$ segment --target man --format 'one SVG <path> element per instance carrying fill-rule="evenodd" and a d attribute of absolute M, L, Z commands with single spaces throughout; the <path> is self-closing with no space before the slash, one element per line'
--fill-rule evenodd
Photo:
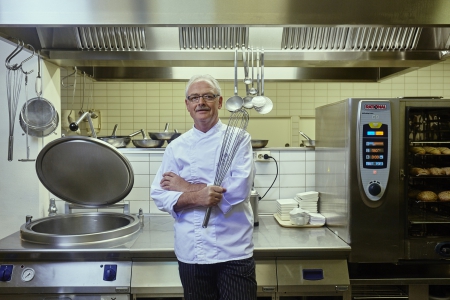
<path fill-rule="evenodd" d="M 253 217 L 249 199 L 250 192 L 254 177 L 254 166 L 250 135 L 246 132 L 221 186 L 215 186 L 214 181 L 223 138 L 227 126 L 220 121 L 218 114 L 223 102 L 219 82 L 209 75 L 196 75 L 187 83 L 185 105 L 194 122 L 194 127 L 170 143 L 166 148 L 161 166 L 151 186 L 151 196 L 158 208 L 174 216 L 175 244 L 175 252 L 179 265 L 179 273 L 186 300 L 240 300 L 251 300 L 256 298 L 255 264 L 253 258 Z M 201 227 L 208 207 L 213 208 L 206 228 Z"/>

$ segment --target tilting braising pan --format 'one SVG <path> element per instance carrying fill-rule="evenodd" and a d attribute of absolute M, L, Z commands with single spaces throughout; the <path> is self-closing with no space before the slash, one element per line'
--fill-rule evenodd
<path fill-rule="evenodd" d="M 41 150 L 36 160 L 36 172 L 43 185 L 54 195 L 70 203 L 90 208 L 99 208 L 111 206 L 125 198 L 132 189 L 134 182 L 134 176 L 132 168 L 128 160 L 113 146 L 98 139 L 80 136 L 68 136 L 50 142 Z M 20 230 L 21 239 L 28 242 L 58 246 L 58 247 L 97 244 L 119 245 L 127 242 L 139 232 L 140 225 L 138 216 L 123 213 L 101 212 L 62 214 L 35 220 L 23 225 Z"/>

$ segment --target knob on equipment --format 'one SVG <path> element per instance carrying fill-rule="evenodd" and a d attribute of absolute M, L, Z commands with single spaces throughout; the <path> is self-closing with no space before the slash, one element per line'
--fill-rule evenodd
<path fill-rule="evenodd" d="M 12 275 L 13 265 L 0 265 L 0 281 L 7 282 L 7 281 L 11 281 Z"/>
<path fill-rule="evenodd" d="M 117 265 L 105 265 L 104 267 L 103 280 L 106 281 L 114 281 L 116 280 L 117 270 Z"/>
<path fill-rule="evenodd" d="M 380 185 L 376 183 L 373 183 L 369 185 L 368 190 L 369 193 L 374 196 L 378 196 L 381 192 L 382 190 Z"/>

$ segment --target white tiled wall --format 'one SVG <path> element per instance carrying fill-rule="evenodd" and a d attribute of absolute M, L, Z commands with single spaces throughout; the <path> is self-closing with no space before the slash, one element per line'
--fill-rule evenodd
<path fill-rule="evenodd" d="M 273 213 L 277 210 L 275 200 L 282 198 L 293 198 L 296 193 L 313 190 L 315 186 L 314 177 L 314 165 L 315 153 L 313 150 L 300 148 L 291 148 L 280 150 L 270 150 L 270 155 L 275 159 L 270 159 L 266 162 L 256 162 L 256 168 L 257 170 L 254 183 L 254 187 L 261 197 L 266 194 L 260 202 L 259 209 L 260 213 Z M 163 152 L 137 153 L 135 151 L 127 152 L 122 153 L 127 157 L 131 164 L 135 175 L 133 188 L 130 193 L 124 200 L 129 202 L 130 208 L 130 213 L 137 213 L 141 207 L 144 213 L 159 214 L 166 214 L 159 211 L 150 197 L 150 187 L 162 160 Z M 62 201 L 59 201 L 58 208 L 62 205 L 61 209 L 63 209 Z M 277 168 L 278 163 L 278 175 L 276 179 Z"/>
<path fill-rule="evenodd" d="M 316 107 L 335 102 L 346 98 L 373 97 L 386 98 L 408 96 L 442 96 L 450 99 L 450 61 L 449 60 L 380 82 L 363 83 L 359 82 L 273 82 L 270 78 L 266 78 L 265 89 L 265 96 L 269 97 L 274 104 L 273 110 L 266 115 L 261 115 L 253 110 L 249 111 L 251 119 L 258 118 L 264 119 L 287 118 L 291 123 L 291 146 L 298 146 L 302 138 L 298 135 L 299 130 L 306 132 L 313 140 L 315 136 L 314 119 Z M 186 110 L 184 103 L 185 82 L 95 82 L 91 85 L 91 80 L 87 79 L 85 86 L 85 95 L 90 95 L 91 88 L 93 97 L 86 96 L 84 102 L 84 109 L 93 107 L 100 110 L 102 114 L 102 130 L 100 135 L 110 135 L 115 124 L 120 124 L 118 134 L 128 134 L 142 128 L 148 131 L 162 131 L 166 122 L 170 123 L 171 129 L 176 129 L 180 132 L 184 132 L 192 127 L 192 120 Z M 83 100 L 82 80 L 79 76 L 75 96 L 72 98 L 72 87 L 62 88 L 62 109 L 79 109 Z M 224 80 L 221 84 L 224 101 L 234 94 L 234 82 Z M 254 136 L 267 136 L 279 134 L 279 129 L 275 128 L 271 131 L 265 128 L 263 132 L 249 132 Z M 219 112 L 221 118 L 230 115 L 227 111 L 223 109 Z M 239 82 L 238 91 L 245 91 L 243 83 Z M 269 147 L 283 147 L 285 143 L 278 145 L 269 144 Z M 67 70 L 62 70 L 61 75 L 67 74 Z M 70 78 L 68 83 L 72 82 L 74 78 Z"/>

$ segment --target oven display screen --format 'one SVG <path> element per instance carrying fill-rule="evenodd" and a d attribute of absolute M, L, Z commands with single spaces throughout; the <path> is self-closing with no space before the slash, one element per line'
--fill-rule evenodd
<path fill-rule="evenodd" d="M 387 167 L 387 155 L 385 155 L 388 151 L 388 125 L 379 123 L 370 123 L 363 125 L 363 144 L 362 142 L 363 150 L 363 167 L 370 169 L 381 169 Z"/>

